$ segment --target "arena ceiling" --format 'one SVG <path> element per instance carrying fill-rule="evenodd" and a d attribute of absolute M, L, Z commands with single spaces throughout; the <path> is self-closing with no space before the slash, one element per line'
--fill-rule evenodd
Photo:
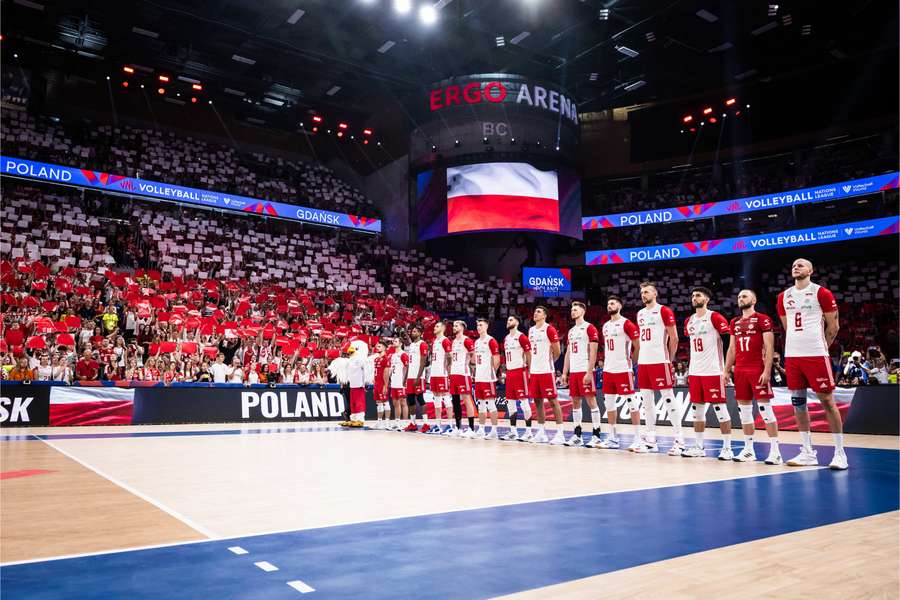
<path fill-rule="evenodd" d="M 231 101 L 265 119 L 281 114 L 302 115 L 304 110 L 339 110 L 366 119 L 408 103 L 430 83 L 449 76 L 482 72 L 520 73 L 566 86 L 583 112 L 671 99 L 715 89 L 748 85 L 818 68 L 827 74 L 828 66 L 847 61 L 866 61 L 873 53 L 897 52 L 897 3 L 862 0 L 847 3 L 779 0 L 775 2 L 690 0 L 442 0 L 436 3 L 437 22 L 428 27 L 416 15 L 424 0 L 411 0 L 412 9 L 406 16 L 396 13 L 393 0 L 158 0 L 123 2 L 80 0 L 8 0 L 3 2 L 3 51 L 11 44 L 35 46 L 42 63 L 86 77 L 119 76 L 123 65 L 140 65 L 152 79 L 158 72 L 202 82 L 206 95 Z"/>

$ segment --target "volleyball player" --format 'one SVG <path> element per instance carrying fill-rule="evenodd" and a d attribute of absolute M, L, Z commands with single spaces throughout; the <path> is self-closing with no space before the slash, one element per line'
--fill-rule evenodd
<path fill-rule="evenodd" d="M 508 333 L 503 342 L 503 354 L 506 373 L 505 387 L 506 391 L 507 412 L 511 430 L 502 438 L 505 440 L 527 442 L 531 441 L 532 436 L 531 407 L 528 386 L 528 376 L 531 359 L 531 347 L 528 338 L 519 329 L 519 318 L 515 315 L 510 315 L 507 320 L 507 329 Z M 517 427 L 518 405 L 521 401 L 526 425 L 525 432 L 519 438 Z"/>
<path fill-rule="evenodd" d="M 594 377 L 599 341 L 599 334 L 595 326 L 584 319 L 586 308 L 585 304 L 579 301 L 574 301 L 569 312 L 575 322 L 567 334 L 567 347 L 561 379 L 563 385 L 569 384 L 569 392 L 573 405 L 572 411 L 574 428 L 573 434 L 566 442 L 567 446 L 584 446 L 582 435 L 582 402 L 586 401 L 591 412 L 592 430 L 593 434 L 588 446 L 593 447 L 601 442 L 600 429 L 602 418 L 596 399 Z"/>
<path fill-rule="evenodd" d="M 739 292 L 737 302 L 741 315 L 732 319 L 730 324 L 731 334 L 725 362 L 725 373 L 726 379 L 733 367 L 734 394 L 739 407 L 745 442 L 743 449 L 733 460 L 740 462 L 756 462 L 754 443 L 755 424 L 753 413 L 753 400 L 756 400 L 769 437 L 770 448 L 766 464 L 779 465 L 783 462 L 779 448 L 777 419 L 770 404 L 773 394 L 770 380 L 774 351 L 774 340 L 773 323 L 770 317 L 755 310 L 757 296 L 752 290 L 746 289 Z"/>
<path fill-rule="evenodd" d="M 607 309 L 610 319 L 602 326 L 604 357 L 602 387 L 605 407 L 610 428 L 610 435 L 595 446 L 604 449 L 619 449 L 619 441 L 616 431 L 617 413 L 617 398 L 624 397 L 630 409 L 630 415 L 635 432 L 635 441 L 640 438 L 640 400 L 634 389 L 633 362 L 637 360 L 640 348 L 639 329 L 633 322 L 621 315 L 622 303 L 620 298 L 613 295 L 608 298 Z"/>
<path fill-rule="evenodd" d="M 529 330 L 528 336 L 532 354 L 529 370 L 529 389 L 534 399 L 538 420 L 537 430 L 532 439 L 532 443 L 549 443 L 555 445 L 565 444 L 561 409 L 558 398 L 555 377 L 555 360 L 559 357 L 560 349 L 558 334 L 555 328 L 546 322 L 548 312 L 546 307 L 538 305 L 534 310 L 533 319 L 535 323 Z M 545 415 L 544 403 L 547 399 L 551 402 L 557 427 L 556 433 L 553 439 L 549 440 L 544 429 Z"/>
<path fill-rule="evenodd" d="M 498 440 L 498 416 L 496 402 L 497 397 L 496 386 L 496 372 L 500 362 L 500 355 L 499 346 L 494 338 L 487 333 L 489 324 L 486 319 L 478 318 L 475 326 L 480 337 L 474 342 L 472 357 L 475 366 L 474 381 L 474 387 L 475 397 L 478 402 L 479 427 L 475 437 L 479 439 Z M 492 428 L 490 433 L 486 433 L 485 428 L 486 415 L 490 417 Z"/>
<path fill-rule="evenodd" d="M 726 402 L 725 381 L 723 363 L 723 347 L 721 335 L 730 333 L 729 323 L 720 313 L 707 309 L 712 295 L 708 288 L 699 285 L 691 290 L 691 302 L 695 312 L 685 321 L 684 332 L 690 341 L 689 387 L 694 416 L 695 443 L 681 454 L 688 458 L 705 456 L 704 439 L 707 411 L 711 403 L 719 424 L 723 439 L 723 447 L 718 456 L 719 460 L 732 460 L 734 456 L 731 444 L 731 420 Z"/>
<path fill-rule="evenodd" d="M 673 391 L 674 381 L 672 362 L 678 348 L 678 335 L 673 311 L 657 302 L 658 292 L 654 282 L 642 282 L 640 286 L 640 294 L 645 307 L 638 312 L 637 319 L 640 332 L 640 345 L 638 359 L 638 381 L 644 409 L 647 429 L 647 436 L 636 436 L 629 450 L 639 453 L 658 452 L 655 429 L 656 419 L 655 390 L 660 390 L 661 398 L 665 401 L 675 433 L 675 442 L 667 454 L 679 457 L 684 448 L 681 430 L 681 403 L 676 398 Z"/>

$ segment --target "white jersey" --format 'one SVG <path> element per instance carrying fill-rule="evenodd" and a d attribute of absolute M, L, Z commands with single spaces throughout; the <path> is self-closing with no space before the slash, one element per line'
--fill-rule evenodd
<path fill-rule="evenodd" d="M 731 332 L 728 322 L 719 312 L 707 310 L 704 316 L 693 314 L 685 321 L 684 334 L 689 338 L 690 346 L 690 362 L 688 374 L 692 376 L 719 376 L 723 374 L 724 361 L 722 335 Z"/>
<path fill-rule="evenodd" d="M 451 368 L 450 375 L 470 376 L 469 357 L 469 353 L 473 351 L 475 345 L 469 337 L 464 337 L 461 339 L 454 339 L 452 343 Z"/>
<path fill-rule="evenodd" d="M 390 359 L 390 375 L 389 388 L 405 388 L 405 382 L 406 376 L 404 367 L 409 364 L 409 358 L 405 351 L 399 350 L 395 350 Z"/>
<path fill-rule="evenodd" d="M 570 328 L 567 335 L 567 349 L 569 360 L 569 373 L 586 373 L 589 366 L 590 343 L 597 343 L 599 340 L 599 335 L 595 326 L 585 321 L 579 325 L 577 324 Z"/>
<path fill-rule="evenodd" d="M 504 341 L 504 351 L 505 363 L 507 371 L 511 370 L 520 369 L 525 367 L 525 353 L 531 350 L 530 342 L 526 336 L 517 330 L 507 335 Z"/>
<path fill-rule="evenodd" d="M 446 377 L 448 374 L 446 368 L 446 354 L 452 350 L 450 339 L 446 337 L 437 338 L 432 342 L 431 349 L 430 377 Z"/>
<path fill-rule="evenodd" d="M 610 320 L 603 325 L 602 331 L 603 335 L 604 363 L 603 371 L 607 373 L 619 373 L 632 372 L 633 367 L 631 358 L 633 342 L 639 335 L 639 331 L 636 325 L 625 317 L 614 320 Z"/>
<path fill-rule="evenodd" d="M 409 365 L 407 377 L 409 379 L 416 379 L 419 374 L 419 370 L 428 352 L 428 344 L 421 340 L 416 342 L 411 343 L 405 350 L 409 358 Z M 423 378 L 424 376 L 424 369 L 423 371 Z"/>
<path fill-rule="evenodd" d="M 668 350 L 668 336 L 667 327 L 676 325 L 674 313 L 667 307 L 658 304 L 655 308 L 651 309 L 645 307 L 637 313 L 637 324 L 640 330 L 640 346 L 638 360 L 638 364 L 659 364 L 672 362 Z"/>
<path fill-rule="evenodd" d="M 475 382 L 492 382 L 496 381 L 496 372 L 493 366 L 493 356 L 499 356 L 499 346 L 494 338 L 490 336 L 477 339 L 474 344 L 475 368 Z"/>
<path fill-rule="evenodd" d="M 794 286 L 781 293 L 778 297 L 776 306 L 779 316 L 786 317 L 785 357 L 802 357 L 829 356 L 824 331 L 824 314 L 838 311 L 834 295 L 828 289 L 811 282 L 805 289 L 799 290 Z"/>
<path fill-rule="evenodd" d="M 554 327 L 545 323 L 543 327 L 532 326 L 529 330 L 528 336 L 531 347 L 532 356 L 530 366 L 530 374 L 555 374 L 555 368 L 553 359 L 551 353 L 551 345 L 559 341 L 558 335 Z"/>

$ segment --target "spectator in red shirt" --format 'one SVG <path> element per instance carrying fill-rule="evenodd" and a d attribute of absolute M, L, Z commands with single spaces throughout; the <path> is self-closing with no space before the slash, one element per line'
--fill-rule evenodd
<path fill-rule="evenodd" d="M 98 380 L 99 372 L 100 368 L 98 362 L 94 360 L 90 350 L 85 350 L 83 354 L 83 358 L 76 363 L 76 380 Z"/>

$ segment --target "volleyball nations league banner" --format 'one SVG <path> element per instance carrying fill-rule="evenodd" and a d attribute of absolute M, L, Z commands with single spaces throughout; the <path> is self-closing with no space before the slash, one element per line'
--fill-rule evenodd
<path fill-rule="evenodd" d="M 678 244 L 641 247 L 599 251 L 590 251 L 585 253 L 585 263 L 592 266 L 634 263 L 693 258 L 760 251 L 853 240 L 886 235 L 897 234 L 900 218 L 895 216 L 863 221 L 852 222 L 823 227 L 786 231 L 760 235 L 682 243 Z"/>
<path fill-rule="evenodd" d="M 602 229 L 674 222 L 736 214 L 822 202 L 858 196 L 898 188 L 899 172 L 886 174 L 819 186 L 731 200 L 636 212 L 582 217 L 582 230 Z"/>
<path fill-rule="evenodd" d="M 77 168 L 0 156 L 0 175 L 95 189 L 122 194 L 141 196 L 149 198 L 193 205 L 204 208 L 226 210 L 329 226 L 347 228 L 376 233 L 381 232 L 381 221 L 377 219 L 228 194 L 213 191 L 191 188 Z"/>

